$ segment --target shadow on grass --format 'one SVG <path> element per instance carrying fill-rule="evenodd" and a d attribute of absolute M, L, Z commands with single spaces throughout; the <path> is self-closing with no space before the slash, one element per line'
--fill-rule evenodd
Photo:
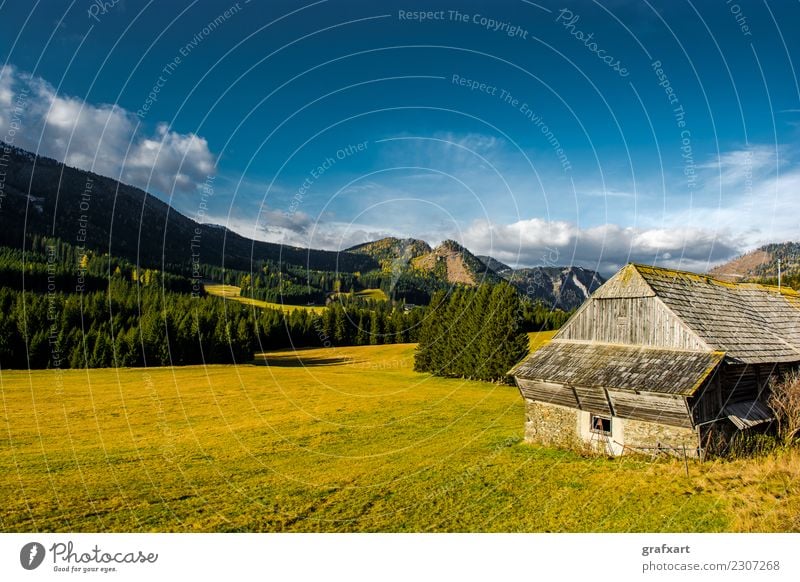
<path fill-rule="evenodd" d="M 279 367 L 307 367 L 330 366 L 338 366 L 357 363 L 355 359 L 343 356 L 335 357 L 326 357 L 306 355 L 301 352 L 288 352 L 279 354 L 272 353 L 268 354 L 258 354 L 255 358 L 253 363 L 256 365 L 263 365 Z"/>

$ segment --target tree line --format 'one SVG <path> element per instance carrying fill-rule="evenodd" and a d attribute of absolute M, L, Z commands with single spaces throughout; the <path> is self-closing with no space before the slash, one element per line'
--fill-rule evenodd
<path fill-rule="evenodd" d="M 401 300 L 374 300 L 346 294 L 350 290 L 392 280 L 388 273 L 380 279 L 355 273 L 340 279 L 332 272 L 312 272 L 314 280 L 330 302 L 320 314 L 300 307 L 288 313 L 278 309 L 263 309 L 193 291 L 193 280 L 181 274 L 141 268 L 125 260 L 81 249 L 52 238 L 32 236 L 26 251 L 0 246 L 0 368 L 151 366 L 241 362 L 251 360 L 257 351 L 293 347 L 365 345 L 422 341 L 419 369 L 466 377 L 497 378 L 504 363 L 495 365 L 484 359 L 491 343 L 501 351 L 511 348 L 507 360 L 516 360 L 518 351 L 509 337 L 529 329 L 549 329 L 560 326 L 567 314 L 521 300 L 511 285 L 482 286 L 477 289 L 454 287 L 433 292 L 435 309 L 412 306 Z M 245 273 L 205 266 L 203 276 L 228 282 L 241 282 Z M 300 277 L 298 270 L 270 263 L 261 273 L 266 280 L 274 272 Z M 460 340 L 471 347 L 451 363 L 441 351 L 443 345 L 450 354 Z M 513 317 L 500 317 L 509 309 L 513 309 Z M 475 351 L 478 336 L 483 351 Z"/>
<path fill-rule="evenodd" d="M 319 315 L 302 308 L 287 314 L 277 309 L 260 309 L 208 295 L 200 296 L 173 292 L 112 277 L 107 283 L 107 290 L 81 293 L 19 291 L 10 287 L 0 287 L 0 368 L 81 368 L 153 366 L 248 362 L 261 350 L 334 345 L 368 345 L 417 341 L 424 309 L 406 312 L 386 302 L 378 302 L 370 306 L 332 304 Z"/>

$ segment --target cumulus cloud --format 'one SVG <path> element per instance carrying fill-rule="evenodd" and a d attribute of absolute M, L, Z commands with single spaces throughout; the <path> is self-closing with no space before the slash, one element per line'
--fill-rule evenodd
<path fill-rule="evenodd" d="M 11 64 L 0 67 L 0 139 L 6 139 L 14 114 L 11 108 L 20 103 L 19 130 L 13 135 L 15 145 L 61 161 L 71 166 L 113 177 L 148 190 L 156 190 L 166 194 L 193 190 L 215 171 L 215 159 L 205 139 L 193 133 L 182 134 L 171 130 L 166 124 L 160 124 L 153 135 L 145 135 L 140 129 L 134 114 L 114 104 L 92 104 L 76 97 L 61 95 L 46 80 L 22 72 Z"/>
<path fill-rule="evenodd" d="M 628 262 L 651 263 L 669 267 L 704 271 L 711 265 L 737 255 L 740 243 L 728 234 L 714 233 L 700 228 L 660 228 L 646 229 L 608 224 L 584 229 L 568 221 L 548 221 L 536 217 L 505 225 L 492 223 L 486 220 L 475 220 L 463 233 L 463 243 L 475 253 L 489 255 L 503 262 L 521 267 L 568 265 L 574 264 L 596 269 L 606 274 L 612 273 Z"/>
<path fill-rule="evenodd" d="M 604 189 L 580 188 L 580 198 L 614 198 L 616 210 L 605 223 L 596 226 L 599 213 L 589 206 L 581 208 L 584 219 L 593 221 L 593 226 L 582 226 L 577 219 L 556 220 L 537 217 L 536 208 L 524 208 L 526 218 L 504 220 L 503 215 L 487 216 L 473 221 L 462 194 L 447 197 L 438 177 L 425 173 L 403 177 L 403 183 L 386 182 L 369 185 L 370 203 L 385 195 L 391 198 L 411 197 L 409 186 L 413 191 L 436 192 L 436 201 L 453 214 L 452 221 L 435 228 L 435 216 L 416 212 L 414 226 L 392 221 L 393 216 L 383 216 L 379 223 L 354 225 L 324 217 L 316 218 L 303 214 L 291 217 L 272 211 L 262 215 L 266 226 L 261 227 L 259 238 L 295 245 L 336 250 L 385 236 L 418 237 L 434 245 L 446 237 L 456 239 L 476 254 L 488 254 L 505 263 L 520 267 L 578 265 L 598 270 L 607 276 L 630 261 L 701 272 L 763 244 L 800 238 L 796 217 L 797 193 L 800 189 L 800 166 L 793 161 L 796 153 L 792 148 L 763 145 L 753 145 L 745 149 L 729 150 L 699 166 L 703 186 L 690 200 L 665 194 L 670 202 L 668 206 L 644 186 L 636 194 L 637 207 L 630 206 L 635 194 L 629 188 L 609 186 Z M 472 159 L 460 176 L 474 172 L 479 192 L 486 192 L 486 200 L 498 200 L 501 185 L 495 183 L 491 172 L 475 171 L 476 162 Z"/>

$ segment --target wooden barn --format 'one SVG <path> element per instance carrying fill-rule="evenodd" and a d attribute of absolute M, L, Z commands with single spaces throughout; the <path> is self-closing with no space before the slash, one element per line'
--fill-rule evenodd
<path fill-rule="evenodd" d="M 528 356 L 510 371 L 526 403 L 526 440 L 553 445 L 588 444 L 597 450 L 616 455 L 628 452 L 652 452 L 659 449 L 696 456 L 721 449 L 738 430 L 762 430 L 773 418 L 767 403 L 770 378 L 800 364 L 800 294 L 792 290 L 753 284 L 724 282 L 693 273 L 629 264 L 598 289 L 578 310 L 548 344 Z"/>

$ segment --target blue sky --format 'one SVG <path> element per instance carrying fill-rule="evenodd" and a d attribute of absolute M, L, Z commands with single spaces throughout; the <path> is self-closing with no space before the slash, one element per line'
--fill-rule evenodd
<path fill-rule="evenodd" d="M 608 272 L 630 260 L 700 270 L 765 242 L 797 240 L 798 133 L 800 94 L 794 61 L 800 52 L 792 24 L 800 21 L 797 2 L 528 2 L 521 0 L 482 2 L 249 1 L 157 2 L 153 1 L 0 3 L 0 139 L 10 134 L 14 103 L 25 102 L 14 138 L 17 144 L 147 189 L 189 216 L 224 225 L 247 236 L 300 246 L 337 249 L 387 235 L 420 237 L 434 244 L 448 237 L 514 265 L 578 264 Z"/>

